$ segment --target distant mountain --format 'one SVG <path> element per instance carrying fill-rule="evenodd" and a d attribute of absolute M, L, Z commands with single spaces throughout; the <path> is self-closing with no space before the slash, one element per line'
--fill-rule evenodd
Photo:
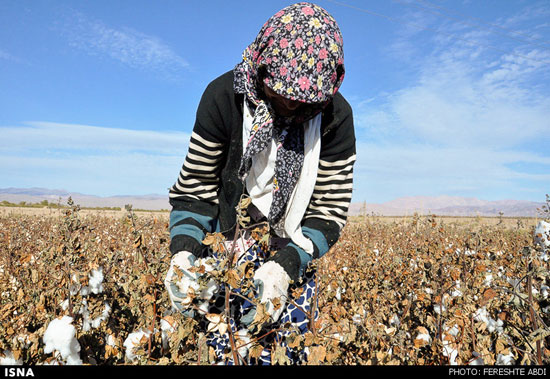
<path fill-rule="evenodd" d="M 499 216 L 501 211 L 503 216 L 516 217 L 535 217 L 540 215 L 537 209 L 542 207 L 543 203 L 527 201 L 511 200 L 488 201 L 475 198 L 444 196 L 430 197 L 422 196 L 398 198 L 381 204 L 371 203 L 351 203 L 349 211 L 350 215 L 374 214 L 388 216 L 400 216 L 411 215 L 415 213 L 424 214 L 434 214 L 444 216 Z M 117 196 L 103 197 L 71 192 L 61 189 L 27 188 L 0 188 L 0 201 L 7 201 L 18 204 L 22 201 L 29 203 L 39 203 L 44 200 L 56 203 L 66 204 L 69 196 L 78 204 L 84 207 L 123 207 L 127 204 L 132 204 L 134 209 L 146 209 L 150 210 L 171 209 L 168 200 L 168 195 L 155 194 L 136 196 Z"/>
<path fill-rule="evenodd" d="M 0 188 L 0 194 L 26 195 L 35 196 L 42 196 L 46 195 L 59 196 L 70 196 L 69 192 L 65 190 L 55 190 L 42 188 L 38 188 L 34 187 L 35 188 Z"/>
<path fill-rule="evenodd" d="M 78 193 L 55 189 L 33 188 L 26 189 L 20 188 L 5 188 L 0 190 L 0 201 L 8 201 L 12 203 L 18 204 L 23 201 L 27 203 L 39 203 L 45 200 L 52 203 L 66 204 L 69 197 L 77 204 L 83 207 L 123 207 L 128 204 L 132 205 L 134 209 L 158 210 L 171 208 L 168 201 L 168 195 L 150 194 L 151 195 L 132 196 L 128 195 L 103 197 Z"/>
<path fill-rule="evenodd" d="M 516 217 L 535 217 L 540 215 L 538 210 L 545 203 L 515 200 L 504 200 L 492 201 L 482 200 L 475 198 L 470 198 L 447 196 L 428 197 L 422 196 L 415 197 L 403 197 L 380 204 L 372 203 L 352 203 L 349 212 L 350 215 L 372 214 L 388 216 L 396 216 L 411 215 L 415 213 L 422 214 L 434 214 L 444 216 L 499 216 L 502 211 L 503 216 Z"/>

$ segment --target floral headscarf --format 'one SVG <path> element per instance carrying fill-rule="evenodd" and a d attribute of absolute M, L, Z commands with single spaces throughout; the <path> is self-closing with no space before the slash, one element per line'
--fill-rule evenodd
<path fill-rule="evenodd" d="M 245 94 L 247 100 L 254 110 L 251 134 L 241 162 L 239 176 L 244 182 L 252 164 L 252 157 L 265 149 L 274 137 L 277 142 L 277 152 L 272 203 L 268 218 L 273 223 L 279 222 L 286 209 L 286 205 L 299 178 L 304 159 L 304 132 L 302 123 L 316 116 L 331 100 L 338 90 L 344 78 L 343 49 L 343 41 L 338 25 L 331 15 L 320 7 L 314 4 L 302 2 L 284 8 L 271 17 L 263 26 L 254 42 L 247 47 L 243 53 L 243 60 L 234 69 L 234 92 Z M 297 115 L 290 117 L 282 117 L 275 114 L 263 92 L 263 83 L 276 93 L 288 99 L 304 103 Z"/>

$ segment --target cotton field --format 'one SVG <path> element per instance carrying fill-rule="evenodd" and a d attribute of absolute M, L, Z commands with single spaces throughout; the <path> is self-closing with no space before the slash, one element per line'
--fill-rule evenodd
<path fill-rule="evenodd" d="M 392 220 L 371 216 L 352 218 L 344 230 L 341 239 L 317 265 L 319 320 L 310 326 L 310 333 L 291 342 L 309 353 L 306 364 L 417 365 L 510 365 L 550 364 L 550 319 L 549 280 L 550 222 L 535 220 L 510 225 L 498 224 L 487 225 L 473 220 L 462 222 L 442 217 L 416 215 Z M 173 312 L 162 282 L 170 265 L 168 215 L 136 214 L 129 207 L 127 214 L 111 217 L 97 213 L 83 216 L 77 206 L 72 205 L 61 212 L 42 215 L 0 215 L 0 365 L 34 364 L 40 365 L 121 364 L 210 364 L 210 355 L 197 322 Z M 235 334 L 240 355 L 255 354 L 255 340 L 242 331 Z M 218 315 L 208 315 L 206 327 L 218 328 L 228 323 Z"/>

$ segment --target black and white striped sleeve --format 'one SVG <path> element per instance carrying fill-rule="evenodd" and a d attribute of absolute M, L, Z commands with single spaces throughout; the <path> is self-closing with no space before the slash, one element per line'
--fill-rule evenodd
<path fill-rule="evenodd" d="M 341 230 L 346 223 L 348 209 L 351 202 L 353 187 L 353 170 L 356 157 L 356 148 L 352 109 L 342 96 L 337 96 L 335 100 L 335 114 L 333 115 L 332 126 L 327 133 L 322 136 L 320 158 L 317 178 L 313 194 L 306 212 L 302 227 L 304 234 L 314 242 L 314 258 L 323 256 L 339 238 Z"/>
<path fill-rule="evenodd" d="M 219 177 L 218 172 L 219 168 L 219 164 L 223 155 L 223 144 L 207 140 L 194 131 L 191 136 L 187 155 L 178 177 L 177 182 L 173 185 L 169 194 L 169 199 L 176 199 L 184 196 L 193 199 L 218 204 L 217 193 Z"/>
<path fill-rule="evenodd" d="M 169 191 L 169 198 L 172 209 L 170 215 L 170 249 L 173 254 L 183 250 L 189 251 L 198 256 L 202 254 L 203 247 L 202 241 L 207 233 L 215 231 L 219 210 L 219 201 L 218 197 L 220 170 L 226 158 L 228 140 L 223 118 L 222 100 L 219 87 L 215 80 L 206 89 L 201 99 L 197 112 L 196 120 L 190 140 L 187 154 L 176 181 Z"/>

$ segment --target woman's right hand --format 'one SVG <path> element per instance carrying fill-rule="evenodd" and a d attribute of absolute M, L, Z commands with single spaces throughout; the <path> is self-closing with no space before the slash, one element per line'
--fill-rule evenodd
<path fill-rule="evenodd" d="M 164 283 L 171 301 L 173 308 L 192 317 L 194 312 L 191 306 L 194 297 L 199 290 L 198 275 L 190 270 L 194 265 L 196 258 L 193 254 L 187 251 L 181 251 L 172 256 L 170 267 L 165 278 Z"/>

